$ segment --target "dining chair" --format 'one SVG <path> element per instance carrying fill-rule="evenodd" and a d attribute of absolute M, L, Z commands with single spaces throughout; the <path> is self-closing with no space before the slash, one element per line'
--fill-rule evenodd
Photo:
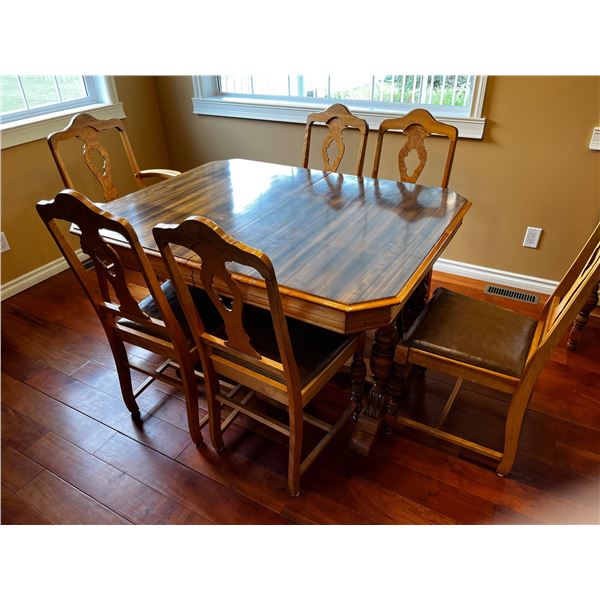
<path fill-rule="evenodd" d="M 312 129 L 315 123 L 324 123 L 329 128 L 321 148 L 321 152 L 324 170 L 336 173 L 346 150 L 343 134 L 346 129 L 358 129 L 360 136 L 358 154 L 355 169 L 357 177 L 362 175 L 366 148 L 367 137 L 369 128 L 366 121 L 353 115 L 346 106 L 338 103 L 331 106 L 322 112 L 309 114 L 306 123 L 302 159 L 302 167 L 308 168 Z M 329 158 L 329 147 L 335 142 L 337 152 L 333 158 Z"/>
<path fill-rule="evenodd" d="M 157 225 L 152 232 L 174 285 L 199 351 L 204 373 L 212 443 L 219 452 L 224 448 L 222 433 L 240 412 L 288 437 L 288 489 L 292 496 L 300 493 L 300 477 L 349 418 L 355 408 L 351 403 L 335 423 L 331 424 L 304 411 L 305 407 L 349 358 L 358 352 L 362 355 L 363 335 L 343 335 L 285 317 L 274 268 L 267 255 L 232 238 L 211 220 L 204 217 L 190 217 L 178 225 Z M 201 261 L 200 283 L 224 321 L 224 332 L 215 334 L 208 332 L 204 318 L 195 307 L 171 248 L 171 244 L 191 250 Z M 236 264 L 255 271 L 265 283 L 270 312 L 245 304 L 237 279 L 227 268 L 226 264 Z M 303 425 L 305 421 L 326 432 L 318 443 L 302 460 Z M 265 397 L 288 414 L 283 423 L 252 403 L 258 395 Z M 235 381 L 237 385 L 227 393 L 221 389 L 219 378 Z M 221 422 L 221 404 L 231 407 L 232 412 Z"/>
<path fill-rule="evenodd" d="M 600 297 L 600 280 L 592 290 L 588 298 L 577 315 L 571 327 L 567 343 L 567 348 L 572 351 L 576 350 L 582 334 L 585 327 L 589 321 L 590 315 L 593 309 L 598 305 Z M 600 237 L 600 233 L 599 231 L 598 237 Z"/>
<path fill-rule="evenodd" d="M 66 189 L 53 199 L 41 201 L 36 205 L 37 211 L 82 287 L 99 318 L 112 351 L 125 404 L 134 419 L 139 420 L 140 413 L 136 398 L 157 379 L 183 388 L 191 438 L 197 445 L 202 442 L 201 428 L 209 421 L 207 416 L 199 420 L 197 383 L 194 369 L 200 365 L 197 349 L 171 282 L 167 281 L 160 285 L 132 227 L 125 219 L 115 217 L 78 192 Z M 131 248 L 134 260 L 149 294 L 138 303 L 133 297 L 129 276 L 119 256 L 118 247 L 126 245 Z M 202 290 L 193 289 L 190 293 L 202 314 L 207 330 L 213 331 L 222 324 L 220 317 Z M 165 359 L 153 372 L 129 360 L 125 343 L 133 344 L 158 355 Z M 63 230 L 63 222 L 79 235 L 82 252 L 90 257 L 93 269 L 84 268 Z M 133 390 L 131 368 L 148 377 Z M 173 366 L 174 376 L 164 372 Z"/>
<path fill-rule="evenodd" d="M 593 289 L 585 303 L 577 315 L 571 327 L 567 343 L 567 348 L 572 351 L 576 350 L 582 334 L 585 327 L 589 321 L 590 314 L 594 308 L 598 305 L 600 297 L 600 280 Z"/>
<path fill-rule="evenodd" d="M 600 293 L 600 281 L 598 281 L 591 291 L 587 299 L 576 316 L 570 330 L 567 342 L 567 348 L 570 350 L 576 350 L 577 346 L 582 334 L 584 328 L 588 323 L 591 312 L 598 304 Z M 596 228 L 592 236 L 588 241 L 588 245 L 600 242 L 600 228 Z"/>
<path fill-rule="evenodd" d="M 568 328 L 600 277 L 600 223 L 591 236 L 553 293 L 545 303 L 541 317 L 537 320 L 442 288 L 437 289 L 428 303 L 396 349 L 395 362 L 401 365 L 415 365 L 440 371 L 457 378 L 456 382 L 435 426 L 429 425 L 404 416 L 396 416 L 396 422 L 416 429 L 498 461 L 496 472 L 503 476 L 509 473 L 515 461 L 523 419 L 535 385 L 546 361 Z M 503 451 L 497 451 L 442 430 L 464 379 L 510 394 L 504 434 Z"/>
<path fill-rule="evenodd" d="M 100 120 L 87 113 L 79 113 L 73 117 L 67 127 L 60 131 L 52 133 L 46 138 L 65 188 L 76 189 L 59 148 L 60 142 L 76 138 L 82 142 L 84 162 L 102 188 L 104 202 L 108 202 L 117 198 L 121 195 L 118 191 L 113 180 L 111 159 L 108 151 L 99 138 L 99 134 L 106 131 L 114 131 L 118 132 L 123 147 L 138 188 L 143 188 L 143 182 L 151 178 L 166 179 L 179 175 L 180 171 L 165 169 L 158 169 L 140 170 L 134 155 L 133 150 L 122 121 L 118 119 Z"/>
<path fill-rule="evenodd" d="M 408 138 L 398 153 L 398 164 L 400 175 L 400 181 L 406 183 L 416 183 L 426 164 L 428 155 L 425 144 L 425 138 L 432 135 L 445 136 L 450 140 L 443 174 L 440 186 L 444 188 L 448 187 L 449 180 L 457 142 L 458 132 L 456 127 L 438 121 L 426 110 L 419 108 L 413 110 L 403 117 L 382 120 L 379 129 L 372 173 L 373 179 L 378 177 L 384 135 L 390 131 L 400 131 Z M 419 162 L 412 172 L 408 172 L 406 160 L 412 149 L 416 151 Z"/>

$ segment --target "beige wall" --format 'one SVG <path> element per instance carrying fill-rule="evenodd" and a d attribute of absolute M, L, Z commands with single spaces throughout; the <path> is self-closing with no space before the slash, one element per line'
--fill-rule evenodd
<path fill-rule="evenodd" d="M 1 226 L 7 237 L 12 250 L 1 254 L 2 284 L 60 257 L 60 253 L 35 211 L 35 205 L 39 200 L 53 198 L 63 186 L 45 139 L 1 150 Z M 168 167 L 168 160 L 160 111 L 156 90 L 156 77 L 115 77 L 119 99 L 123 102 L 126 115 L 125 124 L 140 168 Z M 102 200 L 99 188 L 83 164 L 80 147 L 75 143 L 65 142 L 67 164 L 75 166 L 74 181 L 79 190 L 96 200 Z M 106 145 L 114 156 L 112 163 L 118 189 L 124 193 L 135 190 L 135 183 L 127 165 L 117 134 L 105 138 Z"/>
<path fill-rule="evenodd" d="M 489 77 L 484 111 L 487 121 L 484 140 L 459 140 L 450 186 L 473 201 L 473 208 L 443 257 L 477 265 L 550 279 L 558 279 L 600 216 L 600 152 L 588 149 L 593 126 L 600 126 L 600 77 Z M 191 77 L 116 77 L 118 93 L 125 106 L 127 129 L 141 168 L 168 167 L 183 170 L 208 161 L 236 157 L 299 165 L 303 134 L 303 125 L 192 115 L 191 98 L 193 94 Z M 2 255 L 2 283 L 7 282 L 60 256 L 34 210 L 37 200 L 53 197 L 61 188 L 61 182 L 44 139 L 1 151 L 2 225 L 12 249 Z M 435 184 L 445 148 L 442 139 L 430 140 L 430 164 L 423 175 L 423 183 Z M 394 156 L 401 136 L 394 136 L 384 155 L 380 176 L 395 178 Z M 538 250 L 523 249 L 521 242 L 527 225 L 539 226 L 545 230 Z M 135 188 L 118 156 L 114 158 L 119 187 L 124 193 Z M 97 197 L 95 184 L 81 167 L 77 181 L 83 192 Z M 364 174 L 370 171 L 376 134 L 370 133 Z M 75 147 L 70 149 L 70 156 L 77 162 Z M 351 173 L 350 160 L 341 169 Z M 312 165 L 318 167 L 318 155 Z"/>
<path fill-rule="evenodd" d="M 600 126 L 600 77 L 489 77 L 483 114 L 488 119 L 483 140 L 459 139 L 450 186 L 473 202 L 473 206 L 458 234 L 444 254 L 445 258 L 506 271 L 557 280 L 600 218 L 600 152 L 588 149 L 593 127 Z M 158 84 L 160 103 L 165 123 L 168 150 L 173 168 L 184 169 L 212 160 L 236 157 L 299 165 L 304 126 L 251 120 L 191 115 L 192 82 L 190 77 L 159 77 Z M 430 167 L 423 174 L 422 183 L 436 185 L 439 181 L 446 142 L 430 139 Z M 401 136 L 394 136 L 394 140 L 385 148 L 380 176 L 394 178 L 396 173 L 395 158 Z M 544 231 L 539 248 L 534 250 L 521 247 L 525 231 L 528 225 L 542 227 Z M 365 174 L 369 174 L 372 163 L 376 134 L 371 132 L 368 143 Z M 341 166 L 351 172 L 351 161 Z M 318 167 L 318 153 L 313 164 Z"/>

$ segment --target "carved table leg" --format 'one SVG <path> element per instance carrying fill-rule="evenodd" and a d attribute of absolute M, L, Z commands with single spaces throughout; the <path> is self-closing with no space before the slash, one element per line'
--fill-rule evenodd
<path fill-rule="evenodd" d="M 353 361 L 351 366 L 350 373 L 352 385 L 351 399 L 355 404 L 355 410 L 353 416 L 354 420 L 357 420 L 362 407 L 364 392 L 364 386 L 366 378 L 366 366 L 364 360 L 365 333 L 363 332 L 359 339 L 357 348 L 353 357 Z"/>
<path fill-rule="evenodd" d="M 396 321 L 398 335 L 396 340 L 400 340 L 412 325 L 427 303 L 431 286 L 432 273 L 431 269 L 428 274 L 415 290 L 401 311 Z M 392 374 L 389 380 L 387 389 L 389 397 L 386 407 L 384 424 L 383 428 L 386 435 L 391 434 L 397 411 L 400 400 L 405 391 L 405 382 L 410 369 L 403 365 L 394 363 Z"/>
<path fill-rule="evenodd" d="M 394 365 L 394 354 L 398 340 L 411 325 L 426 304 L 431 279 L 428 274 L 415 290 L 403 308 L 396 322 L 377 330 L 371 354 L 370 366 L 373 374 L 374 382 L 368 396 L 366 405 L 360 413 L 350 442 L 350 448 L 360 454 L 368 455 L 377 435 L 382 427 L 385 417 L 386 423 L 384 428 L 387 433 L 391 432 L 399 400 L 404 390 L 404 384 L 405 374 L 403 365 Z"/>
<path fill-rule="evenodd" d="M 572 350 L 576 349 L 579 340 L 583 329 L 589 320 L 589 316 L 594 307 L 598 304 L 600 281 L 594 288 L 586 302 L 578 314 L 572 326 L 567 343 L 567 347 Z"/>
<path fill-rule="evenodd" d="M 391 377 L 388 382 L 388 388 L 389 400 L 386 408 L 383 428 L 384 434 L 388 435 L 392 433 L 393 424 L 394 424 L 400 400 L 405 392 L 406 365 L 394 363 Z"/>
<path fill-rule="evenodd" d="M 368 455 L 376 436 L 380 429 L 383 421 L 384 410 L 386 406 L 386 397 L 387 381 L 392 371 L 394 351 L 397 339 L 396 329 L 393 324 L 376 330 L 375 341 L 372 350 L 370 363 L 374 379 L 374 383 L 369 393 L 366 404 L 359 416 L 350 443 L 350 448 L 362 455 Z"/>

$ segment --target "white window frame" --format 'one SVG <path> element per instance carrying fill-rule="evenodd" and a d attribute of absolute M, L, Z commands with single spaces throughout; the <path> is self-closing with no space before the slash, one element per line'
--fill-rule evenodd
<path fill-rule="evenodd" d="M 303 99 L 272 96 L 255 96 L 228 94 L 220 94 L 217 76 L 193 76 L 194 87 L 193 108 L 194 114 L 298 123 L 305 123 L 309 113 L 323 110 L 333 102 L 329 99 Z M 487 80 L 487 76 L 475 76 L 470 114 L 466 116 L 440 115 L 434 110 L 434 116 L 442 122 L 453 125 L 458 128 L 459 136 L 463 138 L 482 139 L 486 120 L 482 115 L 483 102 Z M 384 106 L 369 102 L 345 100 L 342 102 L 357 116 L 366 120 L 371 130 L 377 130 L 382 120 L 401 116 L 407 113 L 405 106 L 395 109 L 388 103 Z M 451 112 L 453 107 L 444 107 L 445 111 Z"/>
<path fill-rule="evenodd" d="M 0 145 L 2 149 L 46 138 L 50 133 L 63 129 L 69 122 L 73 115 L 79 112 L 87 112 L 100 119 L 125 118 L 124 106 L 119 100 L 113 76 L 92 76 L 95 94 L 95 102 L 91 104 L 82 104 L 72 105 L 53 112 L 40 114 L 12 121 L 0 121 Z"/>

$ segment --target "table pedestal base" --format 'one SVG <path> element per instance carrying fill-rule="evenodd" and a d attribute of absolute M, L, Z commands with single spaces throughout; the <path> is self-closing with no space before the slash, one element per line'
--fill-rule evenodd
<path fill-rule="evenodd" d="M 373 444 L 383 424 L 383 418 L 376 418 L 367 416 L 364 412 L 360 414 L 350 441 L 350 449 L 359 454 L 364 456 L 368 456 L 371 450 Z"/>
<path fill-rule="evenodd" d="M 431 277 L 430 273 L 417 288 L 401 312 L 396 322 L 377 330 L 372 350 L 370 364 L 374 382 L 363 407 L 359 414 L 350 442 L 350 449 L 364 456 L 368 455 L 381 429 L 386 433 L 391 433 L 399 400 L 404 390 L 404 366 L 394 364 L 394 355 L 399 336 L 403 334 L 422 310 L 427 300 Z"/>

